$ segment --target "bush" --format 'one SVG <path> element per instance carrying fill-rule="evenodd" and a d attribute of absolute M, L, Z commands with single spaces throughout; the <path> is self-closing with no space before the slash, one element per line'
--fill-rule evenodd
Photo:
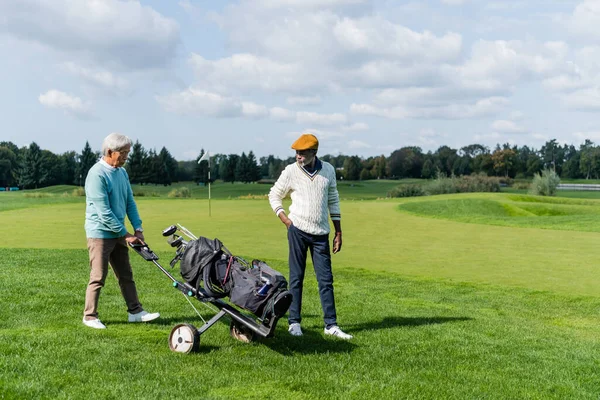
<path fill-rule="evenodd" d="M 173 190 L 169 192 L 168 197 L 171 198 L 190 198 L 191 196 L 191 191 L 186 187 L 182 187 L 178 189 L 173 189 Z"/>
<path fill-rule="evenodd" d="M 534 176 L 531 186 L 530 193 L 534 195 L 549 196 L 554 196 L 556 192 L 558 184 L 560 183 L 560 179 L 554 170 L 550 169 L 544 169 L 541 174 L 537 173 Z"/>
<path fill-rule="evenodd" d="M 133 194 L 135 198 L 136 197 L 160 197 L 160 194 L 155 192 L 147 192 L 140 190 L 134 190 Z"/>
<path fill-rule="evenodd" d="M 42 192 L 31 192 L 29 193 L 25 193 L 23 196 L 26 198 L 43 198 L 54 197 L 54 194 L 50 193 Z"/>
<path fill-rule="evenodd" d="M 453 175 L 449 178 L 443 174 L 438 172 L 437 178 L 425 185 L 405 185 L 397 187 L 388 192 L 388 197 L 408 197 L 428 195 L 461 193 L 476 192 L 500 192 L 500 178 L 496 177 L 489 177 L 483 173 L 457 177 Z"/>
<path fill-rule="evenodd" d="M 515 189 L 523 190 L 527 190 L 530 189 L 531 185 L 530 183 L 522 182 L 515 182 L 512 187 Z"/>
<path fill-rule="evenodd" d="M 421 185 L 402 185 L 392 189 L 388 192 L 387 197 L 395 198 L 406 197 L 410 197 L 423 196 L 426 194 Z"/>
<path fill-rule="evenodd" d="M 85 190 L 83 187 L 79 187 L 75 189 L 71 192 L 71 196 L 80 197 L 82 197 L 86 195 Z"/>
<path fill-rule="evenodd" d="M 500 178 L 496 177 L 489 177 L 484 174 L 476 174 L 468 176 L 455 177 L 455 176 L 448 177 L 439 173 L 436 179 L 426 186 L 425 191 L 429 194 L 433 195 L 438 194 L 464 193 L 471 192 L 500 192 Z"/>

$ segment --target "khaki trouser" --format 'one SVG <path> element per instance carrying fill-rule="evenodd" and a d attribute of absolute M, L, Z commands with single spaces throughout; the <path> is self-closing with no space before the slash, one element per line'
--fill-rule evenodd
<path fill-rule="evenodd" d="M 128 247 L 124 238 L 110 239 L 87 238 L 87 244 L 89 253 L 90 265 L 90 279 L 86 291 L 84 317 L 86 319 L 93 319 L 98 318 L 97 308 L 101 289 L 104 285 L 108 271 L 108 264 L 110 263 L 118 282 L 129 313 L 137 313 L 143 310 L 138 298 L 137 292 L 129 259 Z"/>

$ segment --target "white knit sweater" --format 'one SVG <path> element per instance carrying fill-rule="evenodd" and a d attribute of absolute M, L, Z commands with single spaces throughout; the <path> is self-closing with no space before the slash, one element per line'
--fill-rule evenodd
<path fill-rule="evenodd" d="M 331 164 L 321 161 L 322 165 L 321 169 L 311 176 L 301 166 L 296 163 L 288 165 L 282 172 L 280 176 L 271 189 L 269 195 L 269 202 L 276 215 L 284 211 L 282 201 L 289 192 L 292 201 L 288 216 L 292 221 L 295 227 L 309 234 L 320 235 L 328 234 L 330 230 L 328 215 L 334 220 L 341 220 L 339 201 L 339 195 L 337 189 L 335 169 Z"/>

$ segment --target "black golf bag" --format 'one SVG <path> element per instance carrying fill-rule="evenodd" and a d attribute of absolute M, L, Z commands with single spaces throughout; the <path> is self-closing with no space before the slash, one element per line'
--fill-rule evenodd
<path fill-rule="evenodd" d="M 197 239 L 189 241 L 180 261 L 180 271 L 182 276 L 187 282 L 198 290 L 201 286 L 208 295 L 217 298 L 228 297 L 231 302 L 243 309 L 251 312 L 262 320 L 267 321 L 274 317 L 279 318 L 286 312 L 289 306 L 291 295 L 287 290 L 287 281 L 283 275 L 268 266 L 264 261 L 254 260 L 250 263 L 240 257 L 232 255 L 219 239 L 209 239 L 202 236 Z"/>

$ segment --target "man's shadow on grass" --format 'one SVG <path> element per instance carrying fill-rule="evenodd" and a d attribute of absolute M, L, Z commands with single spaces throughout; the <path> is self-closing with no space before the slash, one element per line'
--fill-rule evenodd
<path fill-rule="evenodd" d="M 350 353 L 359 346 L 351 341 L 324 336 L 323 332 L 323 328 L 303 328 L 303 335 L 299 337 L 292 336 L 286 331 L 278 330 L 273 338 L 262 338 L 257 341 L 263 345 L 284 356 L 292 356 L 296 354 L 312 354 L 335 353 Z"/>
<path fill-rule="evenodd" d="M 467 317 L 397 317 L 386 317 L 380 321 L 371 321 L 355 324 L 347 325 L 349 333 L 372 330 L 379 330 L 400 327 L 414 327 L 426 325 L 430 325 L 447 323 L 468 321 L 473 320 L 473 318 Z"/>

